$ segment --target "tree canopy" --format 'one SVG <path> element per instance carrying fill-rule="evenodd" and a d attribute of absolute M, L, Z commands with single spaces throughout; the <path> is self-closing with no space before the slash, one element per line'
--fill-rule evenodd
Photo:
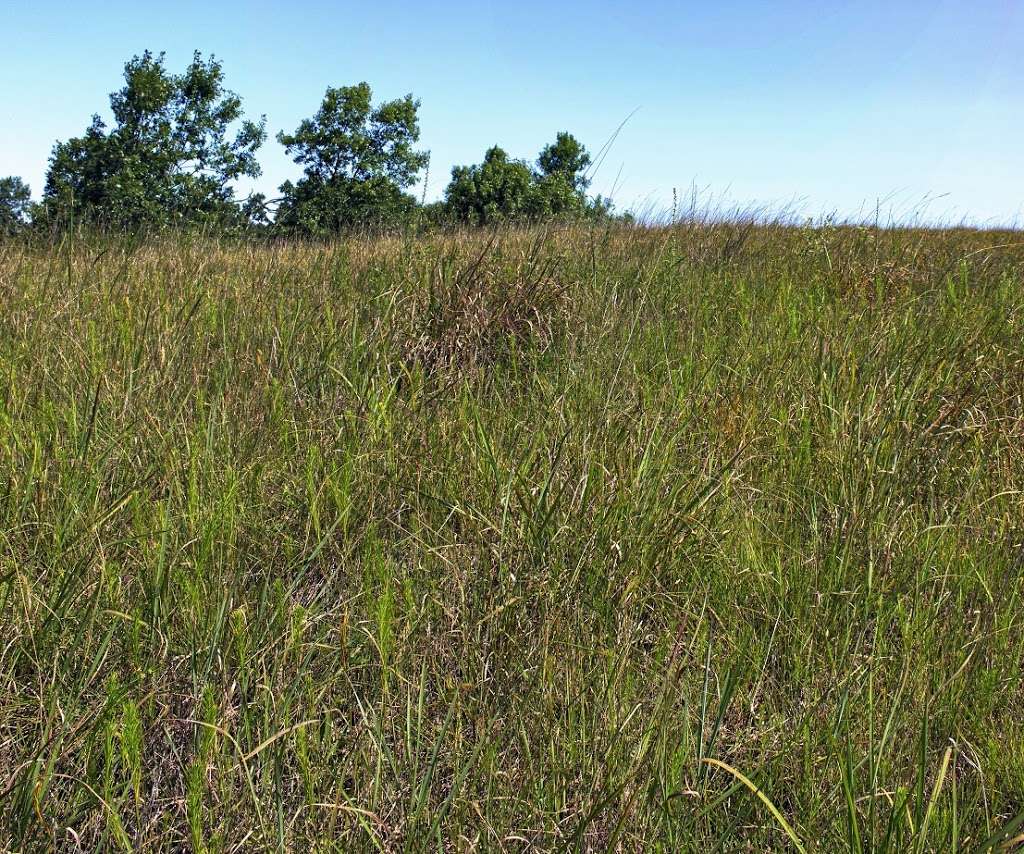
<path fill-rule="evenodd" d="M 10 235 L 15 233 L 27 224 L 31 208 L 31 192 L 29 187 L 20 177 L 9 176 L 0 179 L 0 235 Z"/>
<path fill-rule="evenodd" d="M 515 219 L 529 216 L 533 205 L 534 176 L 528 164 L 523 161 L 511 159 L 501 147 L 494 146 L 486 151 L 482 164 L 453 167 L 451 180 L 446 191 L 446 203 L 450 214 L 456 221 L 476 225 L 486 225 L 502 220 Z"/>
<path fill-rule="evenodd" d="M 276 138 L 303 174 L 280 185 L 278 199 L 269 200 L 260 192 L 236 198 L 238 180 L 261 175 L 257 154 L 266 139 L 266 119 L 246 120 L 240 96 L 226 88 L 221 61 L 196 51 L 184 71 L 175 74 L 166 68 L 165 55 L 146 51 L 124 64 L 122 87 L 109 95 L 111 119 L 96 114 L 81 135 L 53 145 L 41 203 L 33 203 L 28 186 L 18 177 L 0 178 L 0 235 L 11 235 L 29 225 L 52 229 L 85 224 L 118 231 L 199 225 L 283 235 L 329 236 L 354 229 L 403 227 L 413 223 L 487 225 L 499 222 L 530 222 L 557 217 L 607 216 L 611 203 L 587 196 L 591 156 L 572 134 L 561 131 L 533 162 L 514 158 L 497 144 L 487 150 L 481 163 L 454 167 L 443 200 L 421 206 L 410 192 L 429 165 L 429 152 L 420 149 L 419 101 L 412 94 L 375 104 L 369 83 L 327 88 L 317 111 L 290 133 L 280 131 Z"/>
<path fill-rule="evenodd" d="M 584 146 L 569 132 L 558 132 L 555 142 L 543 149 L 538 158 L 538 170 L 541 176 L 546 178 L 563 177 L 576 192 L 585 192 L 591 183 L 585 172 L 591 164 L 591 158 Z"/>
<path fill-rule="evenodd" d="M 165 66 L 164 55 L 147 52 L 130 60 L 124 67 L 124 87 L 109 97 L 115 124 L 110 130 L 97 114 L 83 136 L 56 144 L 51 156 L 44 194 L 44 208 L 49 217 L 74 218 L 119 228 L 212 222 L 219 224 L 241 221 L 241 214 L 234 198 L 233 182 L 240 177 L 256 177 L 261 173 L 255 154 L 265 139 L 265 121 L 244 121 L 241 98 L 224 88 L 222 65 L 212 56 L 205 60 L 198 51 L 182 74 L 170 74 Z"/>
<path fill-rule="evenodd" d="M 415 207 L 415 199 L 405 192 L 428 162 L 429 154 L 414 148 L 420 137 L 418 114 L 419 102 L 410 95 L 373 106 L 371 86 L 364 82 L 355 85 L 328 89 L 315 116 L 302 121 L 293 134 L 279 133 L 277 138 L 296 163 L 303 167 L 303 177 L 296 183 L 289 181 L 280 186 L 282 197 L 276 221 L 281 227 L 309 234 L 331 233 L 355 226 L 396 224 L 405 220 Z"/>
<path fill-rule="evenodd" d="M 555 216 L 575 215 L 598 209 L 588 205 L 585 193 L 589 183 L 585 173 L 592 160 L 583 145 L 568 132 L 560 132 L 554 142 L 543 149 L 534 168 L 524 161 L 511 159 L 498 145 L 488 149 L 481 164 L 455 167 L 446 192 L 446 207 L 449 217 L 457 222 L 474 225 L 486 225 L 501 221 L 537 220 Z"/>

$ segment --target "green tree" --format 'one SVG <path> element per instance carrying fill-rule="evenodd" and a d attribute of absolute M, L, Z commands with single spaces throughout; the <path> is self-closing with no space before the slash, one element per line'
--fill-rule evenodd
<path fill-rule="evenodd" d="M 27 224 L 32 205 L 30 188 L 19 176 L 0 177 L 0 235 L 9 236 L 17 232 Z"/>
<path fill-rule="evenodd" d="M 429 154 L 415 149 L 420 133 L 417 114 L 420 103 L 410 95 L 373 106 L 371 86 L 364 82 L 354 86 L 328 88 L 317 114 L 303 121 L 292 134 L 279 133 L 277 138 L 295 162 L 303 167 L 303 177 L 295 182 L 282 183 L 276 222 L 280 228 L 314 235 L 325 235 L 356 227 L 393 225 L 407 220 L 416 207 L 415 199 L 406 192 L 429 161 Z"/>
<path fill-rule="evenodd" d="M 447 215 L 456 222 L 478 225 L 485 225 L 503 221 L 540 220 L 561 216 L 576 216 L 598 210 L 586 199 L 586 189 L 590 186 L 585 172 L 591 161 L 586 149 L 570 134 L 563 132 L 557 135 L 556 141 L 541 151 L 534 169 L 526 161 L 510 159 L 504 150 L 496 146 L 488 150 L 481 165 L 455 167 L 445 195 Z"/>
<path fill-rule="evenodd" d="M 559 132 L 556 137 L 556 141 L 543 149 L 538 158 L 538 170 L 541 177 L 561 177 L 577 192 L 584 193 L 591 183 L 585 172 L 591 163 L 591 158 L 585 147 L 569 132 Z"/>
<path fill-rule="evenodd" d="M 538 219 L 580 214 L 591 209 L 585 196 L 590 182 L 585 173 L 592 160 L 584 146 L 572 135 L 566 132 L 559 132 L 554 142 L 543 149 L 538 158 L 536 171 L 533 216 Z"/>
<path fill-rule="evenodd" d="M 224 88 L 222 64 L 212 56 L 205 60 L 198 51 L 183 74 L 168 73 L 163 54 L 155 56 L 148 51 L 125 64 L 123 88 L 109 96 L 114 123 L 111 129 L 96 115 L 84 135 L 56 145 L 52 153 L 44 194 L 46 216 L 82 220 L 117 228 L 205 223 L 241 223 L 244 219 L 234 198 L 233 182 L 242 177 L 256 177 L 261 173 L 255 154 L 265 139 L 265 121 L 243 120 L 241 98 Z"/>
<path fill-rule="evenodd" d="M 456 221 L 474 225 L 486 225 L 508 220 L 515 220 L 530 217 L 533 207 L 534 176 L 528 164 L 520 160 L 512 160 L 502 148 L 493 145 L 485 154 L 483 162 L 477 165 L 453 167 L 451 180 L 446 191 L 446 202 L 450 214 Z"/>

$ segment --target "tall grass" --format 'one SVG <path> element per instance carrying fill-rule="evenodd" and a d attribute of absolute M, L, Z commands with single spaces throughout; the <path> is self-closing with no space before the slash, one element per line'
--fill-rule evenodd
<path fill-rule="evenodd" d="M 0 246 L 0 845 L 16 850 L 659 851 L 996 851 L 1024 834 L 1024 254 L 1019 233 L 685 221 L 668 228 L 587 228 L 255 247 L 188 239 L 137 246 L 69 242 L 52 249 Z"/>

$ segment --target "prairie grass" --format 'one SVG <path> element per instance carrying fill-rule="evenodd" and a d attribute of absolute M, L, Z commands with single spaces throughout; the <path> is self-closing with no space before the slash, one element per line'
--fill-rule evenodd
<path fill-rule="evenodd" d="M 1012 847 L 1024 832 L 1024 250 L 1020 233 L 693 221 L 662 228 L 601 227 L 255 246 L 192 238 L 136 245 L 69 240 L 59 247 L 0 246 L 0 846 L 15 850 L 200 851 L 971 851 Z"/>

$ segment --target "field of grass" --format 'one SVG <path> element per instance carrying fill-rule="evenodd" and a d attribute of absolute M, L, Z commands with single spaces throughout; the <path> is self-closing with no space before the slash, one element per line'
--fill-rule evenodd
<path fill-rule="evenodd" d="M 0 246 L 0 848 L 29 851 L 967 851 L 1011 848 L 1024 832 L 1024 256 L 1020 233 L 699 223 L 663 228 L 592 227 L 281 246 L 229 245 L 199 238 L 141 245 L 69 242 L 57 247 Z"/>

